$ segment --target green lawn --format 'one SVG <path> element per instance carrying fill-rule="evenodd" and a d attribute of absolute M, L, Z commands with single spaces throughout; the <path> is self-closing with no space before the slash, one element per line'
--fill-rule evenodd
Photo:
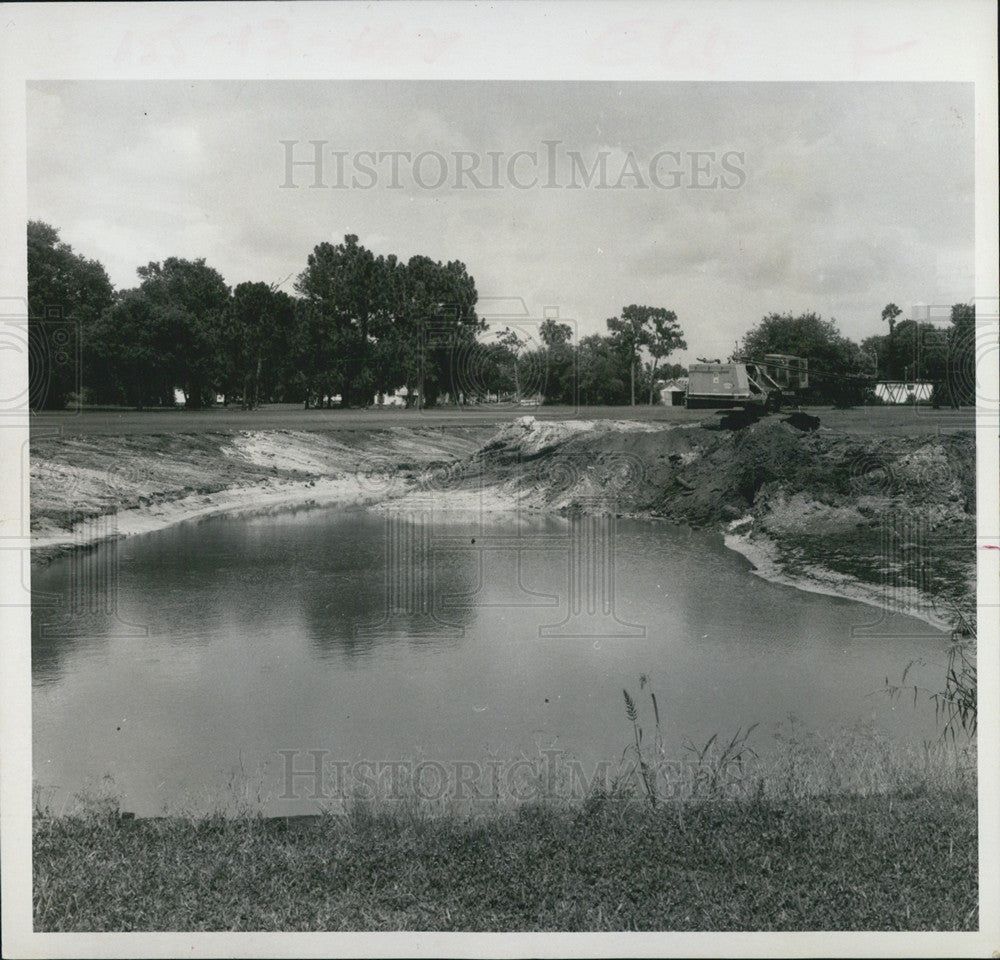
<path fill-rule="evenodd" d="M 978 926 L 976 801 L 974 791 L 934 791 L 794 800 L 732 800 L 659 807 L 593 797 L 580 807 L 533 806 L 477 818 L 425 817 L 411 810 L 358 807 L 348 816 L 296 820 L 247 818 L 122 820 L 114 813 L 36 819 L 34 842 L 36 930 L 118 931 L 159 930 L 407 930 L 534 931 L 593 930 L 731 931 L 776 930 L 975 930 Z"/>

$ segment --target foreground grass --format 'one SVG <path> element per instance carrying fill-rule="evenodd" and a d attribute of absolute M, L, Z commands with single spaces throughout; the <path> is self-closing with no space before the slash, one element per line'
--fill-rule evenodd
<path fill-rule="evenodd" d="M 541 804 L 475 818 L 423 816 L 412 808 L 356 806 L 348 815 L 295 820 L 238 818 L 124 820 L 107 811 L 62 818 L 38 816 L 34 829 L 34 911 L 37 930 L 499 930 L 972 930 L 978 927 L 976 798 L 973 790 L 926 789 L 885 795 L 713 801 L 657 807 L 595 795 L 578 807 Z"/>

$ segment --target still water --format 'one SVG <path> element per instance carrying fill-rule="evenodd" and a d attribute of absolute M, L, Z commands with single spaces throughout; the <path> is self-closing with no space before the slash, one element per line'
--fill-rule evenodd
<path fill-rule="evenodd" d="M 64 558 L 33 573 L 33 766 L 42 797 L 57 811 L 77 792 L 108 790 L 139 815 L 207 809 L 246 794 L 272 814 L 316 810 L 308 777 L 295 779 L 287 797 L 287 772 L 335 762 L 509 760 L 553 749 L 588 762 L 618 759 L 633 733 L 623 711 L 622 687 L 638 697 L 641 674 L 655 685 L 667 742 L 675 745 L 759 723 L 752 744 L 765 753 L 778 725 L 792 715 L 820 734 L 871 718 L 894 739 L 916 743 L 935 734 L 933 710 L 891 703 L 879 690 L 914 657 L 943 662 L 944 636 L 920 621 L 849 601 L 771 584 L 754 576 L 746 559 L 726 550 L 717 534 L 644 522 L 442 513 L 430 507 L 401 514 L 314 508 L 255 518 L 220 518 L 185 524 Z"/>

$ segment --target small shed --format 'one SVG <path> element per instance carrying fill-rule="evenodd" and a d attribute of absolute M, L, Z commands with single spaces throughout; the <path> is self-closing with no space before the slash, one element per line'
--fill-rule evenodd
<path fill-rule="evenodd" d="M 684 377 L 674 379 L 663 384 L 660 389 L 661 402 L 667 406 L 684 406 L 688 382 L 688 378 Z"/>

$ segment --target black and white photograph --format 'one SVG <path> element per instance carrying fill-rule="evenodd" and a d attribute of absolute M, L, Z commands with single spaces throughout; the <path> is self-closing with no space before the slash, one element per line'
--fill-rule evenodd
<path fill-rule="evenodd" d="M 382 3 L 7 5 L 2 74 L 4 189 L 0 322 L 3 673 L 3 956 L 227 956 L 994 955 L 1000 950 L 997 797 L 999 567 L 996 8 L 985 2 L 891 3 Z"/>

